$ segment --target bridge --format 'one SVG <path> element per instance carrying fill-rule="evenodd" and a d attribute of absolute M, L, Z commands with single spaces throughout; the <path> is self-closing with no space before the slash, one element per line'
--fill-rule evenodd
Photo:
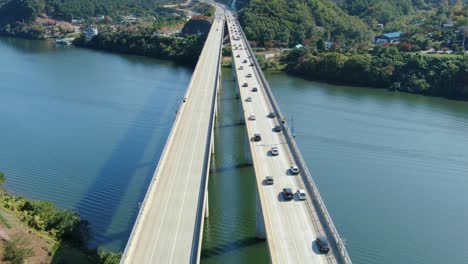
<path fill-rule="evenodd" d="M 207 182 L 211 155 L 214 151 L 213 137 L 217 103 L 217 94 L 220 83 L 220 66 L 223 38 L 226 33 L 231 39 L 234 73 L 237 80 L 238 92 L 243 108 L 247 133 L 252 138 L 249 142 L 257 185 L 257 237 L 266 238 L 272 263 L 351 263 L 343 243 L 328 213 L 306 165 L 288 128 L 286 120 L 280 110 L 247 40 L 241 28 L 233 14 L 215 3 L 216 10 L 215 18 L 182 103 L 179 109 L 171 131 L 127 244 L 121 263 L 199 263 L 202 239 L 204 219 L 209 216 Z M 281 191 L 287 187 L 295 191 L 299 189 L 304 191 L 306 199 L 301 201 L 295 193 L 293 201 L 285 201 Z M 315 241 L 316 236 L 327 236 L 332 250 L 327 254 L 321 254 Z M 300 173 L 293 175 L 289 169 L 290 165 L 296 165 Z M 265 182 L 265 176 L 273 176 L 274 185 L 268 185 Z M 272 156 L 271 147 L 277 147 L 279 155 Z M 260 134 L 261 141 L 253 141 L 253 134 Z M 274 131 L 276 125 L 281 132 Z"/>

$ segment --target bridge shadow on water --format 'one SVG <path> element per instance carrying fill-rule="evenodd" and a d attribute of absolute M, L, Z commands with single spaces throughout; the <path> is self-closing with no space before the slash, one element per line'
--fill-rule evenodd
<path fill-rule="evenodd" d="M 223 244 L 220 245 L 212 248 L 204 249 L 202 250 L 201 255 L 201 260 L 206 259 L 213 257 L 218 256 L 229 253 L 229 252 L 236 251 L 242 248 L 245 248 L 259 244 L 261 244 L 265 242 L 264 240 L 256 238 L 257 237 L 249 237 L 247 238 L 241 239 Z"/>
<path fill-rule="evenodd" d="M 113 243 L 113 249 L 118 245 L 119 249 L 123 250 L 130 234 L 139 209 L 137 203 L 142 202 L 165 144 L 171 125 L 167 127 L 166 123 L 173 124 L 175 107 L 174 100 L 161 100 L 161 91 L 155 88 L 146 99 L 147 100 L 141 111 L 137 113 L 127 130 L 96 177 L 75 207 L 83 218 L 90 222 L 91 236 L 89 247 L 99 247 Z M 115 220 L 117 224 L 114 230 L 108 229 Z M 152 120 L 162 117 L 168 120 L 158 121 Z M 129 202 L 122 199 L 125 197 L 131 197 Z M 115 214 L 119 211 L 119 215 Z"/>
<path fill-rule="evenodd" d="M 221 167 L 216 169 L 212 169 L 211 168 L 210 173 L 219 173 L 223 172 L 232 171 L 239 169 L 246 168 L 246 167 L 250 167 L 253 165 L 249 163 L 241 163 L 239 164 L 232 165 Z"/>

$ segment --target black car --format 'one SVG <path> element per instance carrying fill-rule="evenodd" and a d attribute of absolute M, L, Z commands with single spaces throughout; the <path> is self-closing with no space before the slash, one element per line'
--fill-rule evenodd
<path fill-rule="evenodd" d="M 261 135 L 259 134 L 254 134 L 253 139 L 255 141 L 261 141 Z"/>
<path fill-rule="evenodd" d="M 319 248 L 319 251 L 323 253 L 328 253 L 330 250 L 330 246 L 328 241 L 326 237 L 322 236 L 316 238 L 316 242 Z"/>
<path fill-rule="evenodd" d="M 257 92 L 258 90 L 258 88 L 257 87 L 253 87 L 252 90 L 252 92 Z"/>
<path fill-rule="evenodd" d="M 293 199 L 293 190 L 290 188 L 284 188 L 283 191 L 283 196 L 285 200 L 289 201 Z"/>
<path fill-rule="evenodd" d="M 281 126 L 278 125 L 274 127 L 274 131 L 277 132 L 281 132 L 282 131 Z"/>
<path fill-rule="evenodd" d="M 268 115 L 269 118 L 275 118 L 276 116 L 277 115 L 273 112 L 270 112 Z"/>

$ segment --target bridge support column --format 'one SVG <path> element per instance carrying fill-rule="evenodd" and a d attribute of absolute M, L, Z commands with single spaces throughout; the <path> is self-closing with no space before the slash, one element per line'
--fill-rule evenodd
<path fill-rule="evenodd" d="M 205 196 L 205 205 L 204 216 L 206 220 L 209 216 L 209 200 L 208 191 L 206 191 Z"/>
<path fill-rule="evenodd" d="M 266 239 L 266 232 L 265 227 L 262 210 L 261 206 L 261 202 L 259 196 L 258 190 L 257 189 L 256 196 L 256 234 L 257 238 L 262 239 Z"/>
<path fill-rule="evenodd" d="M 214 138 L 214 131 L 213 134 L 211 138 L 211 155 L 214 155 L 215 153 Z"/>

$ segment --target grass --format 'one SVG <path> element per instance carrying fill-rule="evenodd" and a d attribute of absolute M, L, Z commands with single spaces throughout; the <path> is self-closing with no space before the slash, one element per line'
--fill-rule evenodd
<path fill-rule="evenodd" d="M 3 215 L 3 214 L 0 213 L 0 221 L 3 225 L 9 229 L 12 227 L 10 223 L 8 221 Z"/>

